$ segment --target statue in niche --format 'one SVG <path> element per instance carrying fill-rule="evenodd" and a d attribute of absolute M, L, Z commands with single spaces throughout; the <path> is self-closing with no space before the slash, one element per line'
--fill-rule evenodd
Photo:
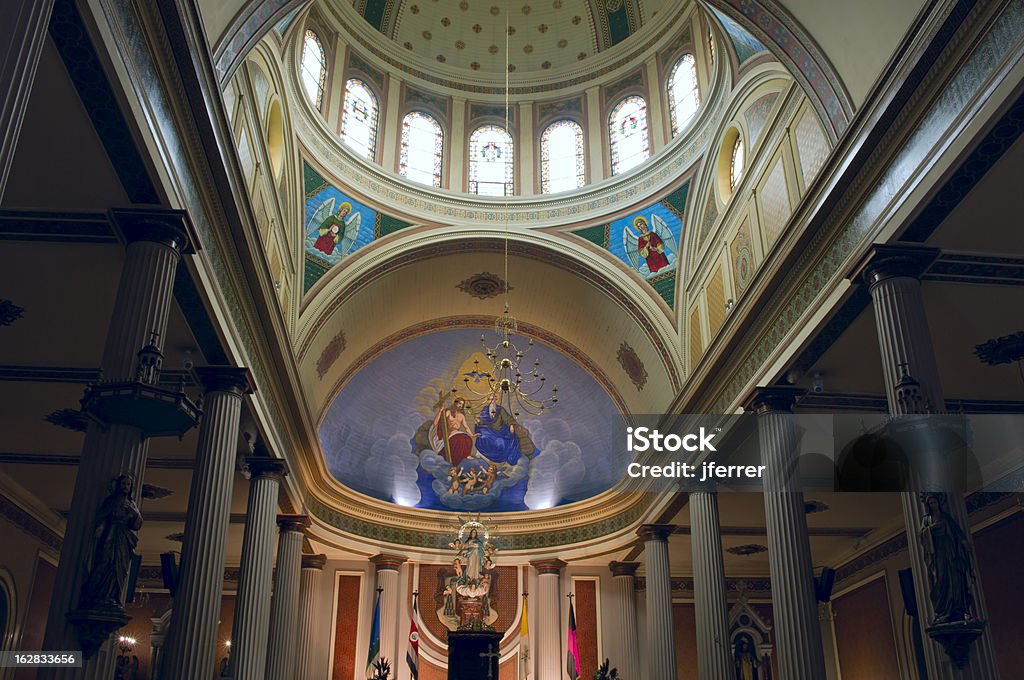
<path fill-rule="evenodd" d="M 448 545 L 455 553 L 450 570 L 441 575 L 442 606 L 437 612 L 440 620 L 451 630 L 488 630 L 497 618 L 497 612 L 491 607 L 490 594 L 492 584 L 493 558 L 497 548 L 491 543 L 489 532 L 479 520 L 471 520 L 463 523 L 458 530 L 457 537 Z"/>
<path fill-rule="evenodd" d="M 138 540 L 138 532 L 143 522 L 140 511 L 133 497 L 135 479 L 130 475 L 124 474 L 114 479 L 112 491 L 100 506 L 96 517 L 95 542 L 90 571 L 82 587 L 81 604 L 82 608 L 121 609 L 129 573 Z"/>
<path fill-rule="evenodd" d="M 734 638 L 734 656 L 735 676 L 736 680 L 763 680 L 760 672 L 763 662 L 758 657 L 757 648 L 750 634 L 742 633 Z"/>
<path fill-rule="evenodd" d="M 973 601 L 969 583 L 974 579 L 969 546 L 965 535 L 958 522 L 946 508 L 946 496 L 942 493 L 921 493 L 920 498 L 925 510 L 925 514 L 920 531 L 920 537 L 928 564 L 929 590 L 935 617 L 932 623 L 937 624 L 970 620 Z"/>

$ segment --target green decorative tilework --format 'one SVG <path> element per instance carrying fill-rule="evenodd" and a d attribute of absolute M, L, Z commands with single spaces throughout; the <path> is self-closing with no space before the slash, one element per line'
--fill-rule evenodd
<path fill-rule="evenodd" d="M 610 241 L 609 237 L 610 227 L 608 224 L 601 225 L 577 230 L 572 233 L 603 248 L 608 248 Z"/>
<path fill-rule="evenodd" d="M 405 228 L 411 226 L 411 223 L 399 219 L 382 213 L 378 213 L 375 225 L 375 238 L 380 238 Z"/>

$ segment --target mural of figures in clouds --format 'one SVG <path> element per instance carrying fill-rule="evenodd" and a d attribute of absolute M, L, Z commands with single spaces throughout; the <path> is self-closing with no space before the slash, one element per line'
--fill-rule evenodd
<path fill-rule="evenodd" d="M 370 361 L 344 385 L 322 421 L 319 434 L 328 469 L 341 482 L 359 492 L 403 505 L 461 512 L 499 512 L 546 508 L 588 498 L 608 489 L 623 478 L 630 455 L 614 439 L 624 421 L 610 396 L 586 370 L 557 350 L 536 341 L 531 352 L 540 362 L 550 383 L 559 385 L 558 406 L 540 415 L 518 418 L 490 400 L 466 392 L 464 379 L 482 380 L 489 367 L 480 351 L 479 329 L 449 329 L 413 337 Z"/>

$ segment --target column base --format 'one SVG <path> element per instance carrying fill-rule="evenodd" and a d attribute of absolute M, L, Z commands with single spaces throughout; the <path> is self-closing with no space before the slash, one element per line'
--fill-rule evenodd
<path fill-rule="evenodd" d="M 448 680 L 498 680 L 501 632 L 493 631 L 460 631 L 448 633 Z"/>

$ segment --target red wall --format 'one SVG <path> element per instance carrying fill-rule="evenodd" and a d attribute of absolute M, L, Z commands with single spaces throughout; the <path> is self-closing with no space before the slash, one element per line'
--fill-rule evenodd
<path fill-rule="evenodd" d="M 980 580 L 985 594 L 988 620 L 1002 677 L 1007 678 L 1021 677 L 1021 670 L 1024 666 L 1024 635 L 1019 615 L 1024 609 L 1024 589 L 1019 582 L 1024 556 L 1024 514 L 1019 512 L 977 533 L 974 538 Z"/>
<path fill-rule="evenodd" d="M 332 680 L 354 680 L 356 668 L 356 647 L 358 627 L 361 576 L 341 574 L 338 578 L 337 601 L 337 609 L 335 627 L 335 640 L 332 667 Z"/>
<path fill-rule="evenodd" d="M 842 680 L 900 680 L 899 670 L 887 591 L 884 579 L 879 578 L 833 600 L 834 624 Z"/>

